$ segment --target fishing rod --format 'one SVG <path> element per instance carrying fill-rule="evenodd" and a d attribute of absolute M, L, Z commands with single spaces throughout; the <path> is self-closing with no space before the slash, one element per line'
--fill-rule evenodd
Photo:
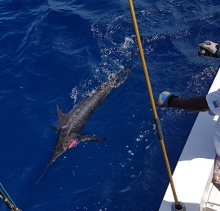
<path fill-rule="evenodd" d="M 0 198 L 2 198 L 5 203 L 10 210 L 13 211 L 21 211 L 23 210 L 19 209 L 11 199 L 9 199 L 11 200 L 7 199 L 10 198 L 7 193 L 5 189 L 3 187 L 1 183 L 0 184 L 1 188 L 0 189 Z M 7 195 L 9 197 L 7 198 L 6 196 Z M 7 194 L 5 195 L 5 192 Z M 3 191 L 4 189 L 4 193 Z"/>
<path fill-rule="evenodd" d="M 161 146 L 163 153 L 166 166 L 170 183 L 172 190 L 174 198 L 175 204 L 176 205 L 172 206 L 172 210 L 186 211 L 185 205 L 181 202 L 179 202 L 177 196 L 173 180 L 169 162 L 165 147 L 163 135 L 161 125 L 157 112 L 152 89 L 148 72 L 147 66 L 144 55 L 143 50 L 142 44 L 141 42 L 140 35 L 137 22 L 134 8 L 132 0 L 128 0 L 129 2 L 130 9 L 133 22 L 136 35 L 136 37 L 138 45 L 144 73 L 146 81 L 150 99 L 155 121 L 158 137 L 160 141 Z"/>

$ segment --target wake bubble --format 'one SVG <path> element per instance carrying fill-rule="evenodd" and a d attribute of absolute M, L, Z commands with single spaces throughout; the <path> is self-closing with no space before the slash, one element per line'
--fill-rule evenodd
<path fill-rule="evenodd" d="M 100 57 L 103 59 L 97 68 L 103 73 L 108 75 L 111 73 L 117 72 L 120 66 L 127 66 L 129 61 L 131 60 L 131 56 L 134 48 L 135 41 L 135 37 L 133 34 L 133 29 L 130 25 L 126 20 L 127 19 L 125 15 L 120 16 L 111 15 L 103 17 L 92 24 L 91 29 L 94 39 L 96 37 L 100 52 Z M 132 33 L 129 37 L 127 32 L 131 28 Z"/>
<path fill-rule="evenodd" d="M 75 103 L 87 96 L 96 87 L 124 68 L 125 67 L 130 66 L 134 55 L 134 45 L 136 49 L 135 37 L 134 35 L 128 36 L 127 29 L 125 26 L 125 16 L 107 16 L 96 21 L 91 25 L 91 29 L 94 38 L 96 38 L 100 54 L 101 62 L 91 67 L 89 74 L 90 79 L 84 77 L 88 77 L 88 71 L 85 70 L 81 78 L 76 86 L 72 90 L 70 94 L 70 98 L 72 98 Z M 124 80 L 121 80 L 118 86 L 124 83 Z M 120 39 L 118 38 L 120 34 Z M 133 34 L 133 28 L 132 31 Z"/>

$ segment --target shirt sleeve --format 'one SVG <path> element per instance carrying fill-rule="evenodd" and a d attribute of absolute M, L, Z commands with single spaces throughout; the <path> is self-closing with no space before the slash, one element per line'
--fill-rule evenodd
<path fill-rule="evenodd" d="M 206 95 L 206 100 L 211 111 L 216 115 L 220 115 L 220 89 L 217 89 L 219 90 L 210 93 Z"/>

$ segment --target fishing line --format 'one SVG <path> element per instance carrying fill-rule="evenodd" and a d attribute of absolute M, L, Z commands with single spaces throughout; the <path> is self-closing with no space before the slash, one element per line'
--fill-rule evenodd
<path fill-rule="evenodd" d="M 202 29 L 206 27 L 207 26 L 211 25 L 220 20 L 220 19 L 217 19 L 215 20 L 210 23 L 206 24 L 202 27 L 200 29 L 196 38 L 196 45 L 198 45 L 198 39 L 201 33 Z M 190 59 L 191 62 L 198 58 L 198 56 L 193 57 L 195 58 Z M 180 68 L 182 69 L 188 65 L 189 64 L 185 64 L 185 65 Z M 200 59 L 205 60 L 205 58 L 201 57 L 200 58 Z M 217 26 L 218 29 L 220 26 Z"/>
<path fill-rule="evenodd" d="M 203 26 L 204 27 L 200 27 L 202 28 L 200 29 L 196 39 L 196 45 L 198 45 L 198 44 L 197 40 L 200 34 L 202 29 L 207 26 L 210 25 L 211 25 L 217 21 L 220 20 L 220 19 L 216 19 L 216 20 Z"/>
<path fill-rule="evenodd" d="M 35 27 L 35 31 L 37 31 L 40 24 L 49 14 L 50 13 L 52 12 L 52 9 L 51 8 L 47 9 L 47 12 L 42 16 L 40 20 Z"/>
<path fill-rule="evenodd" d="M 131 105 L 135 104 L 138 100 L 142 99 L 145 94 L 141 95 L 141 97 L 137 99 L 132 103 L 130 104 L 122 110 L 119 112 L 114 116 L 99 127 L 91 133 L 94 133 L 101 128 L 110 122 L 114 119 L 120 114 L 124 112 L 124 111 L 130 107 L 131 107 Z"/>

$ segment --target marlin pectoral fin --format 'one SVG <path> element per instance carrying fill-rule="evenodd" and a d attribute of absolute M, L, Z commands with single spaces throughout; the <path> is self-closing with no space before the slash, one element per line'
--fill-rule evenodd
<path fill-rule="evenodd" d="M 60 127 L 52 125 L 49 126 L 54 130 L 57 131 L 61 130 L 60 129 Z"/>
<path fill-rule="evenodd" d="M 108 139 L 106 138 L 95 138 L 91 137 L 91 139 L 87 139 L 86 141 L 102 141 Z"/>
<path fill-rule="evenodd" d="M 108 139 L 106 138 L 98 138 L 92 137 L 88 135 L 82 135 L 81 140 L 82 141 L 102 141 Z"/>

